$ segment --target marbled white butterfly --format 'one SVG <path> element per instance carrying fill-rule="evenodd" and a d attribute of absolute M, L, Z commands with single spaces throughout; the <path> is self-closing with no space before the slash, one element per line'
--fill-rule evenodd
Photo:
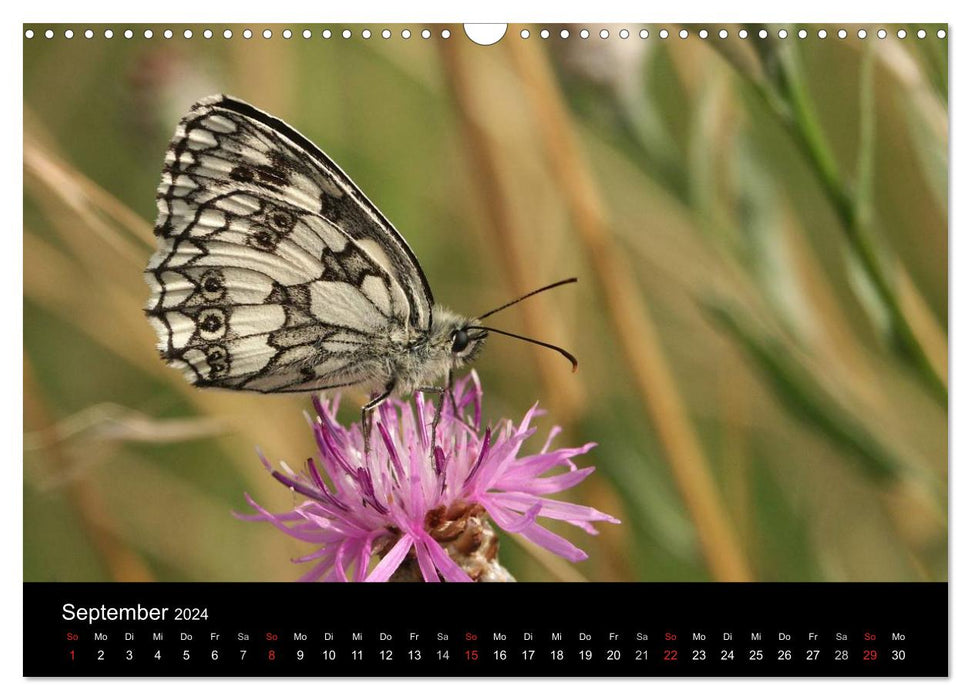
<path fill-rule="evenodd" d="M 410 246 L 329 156 L 284 122 L 237 99 L 220 95 L 200 100 L 182 119 L 169 146 L 157 195 L 158 215 L 155 227 L 158 247 L 145 270 L 151 293 L 146 312 L 158 335 L 160 355 L 196 386 L 267 392 L 300 392 L 359 385 L 374 392 L 365 412 L 395 392 L 444 391 L 434 383 L 471 360 L 491 330 L 557 350 L 577 366 L 572 354 L 551 345 L 479 324 L 483 318 L 528 296 L 576 279 L 559 281 L 475 318 L 464 318 L 434 303 L 431 289 Z"/>

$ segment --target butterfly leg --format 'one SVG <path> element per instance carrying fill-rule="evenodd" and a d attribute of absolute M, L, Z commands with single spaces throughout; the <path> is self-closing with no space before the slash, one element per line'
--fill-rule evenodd
<path fill-rule="evenodd" d="M 443 408 L 445 395 L 447 389 L 442 387 L 421 387 L 416 390 L 422 394 L 431 393 L 438 394 L 438 401 L 435 402 L 435 412 L 432 423 L 431 457 L 434 461 L 434 452 L 437 445 L 437 430 L 440 420 Z"/>
<path fill-rule="evenodd" d="M 382 393 L 374 397 L 366 404 L 361 409 L 362 432 L 364 440 L 365 452 L 365 460 L 369 458 L 371 447 L 371 442 L 370 438 L 373 420 L 373 410 L 382 404 L 393 393 L 395 386 L 394 381 L 390 381 L 387 385 Z"/>
<path fill-rule="evenodd" d="M 454 383 L 454 373 L 450 369 L 447 376 L 447 382 L 446 387 L 423 387 L 416 390 L 422 393 L 438 393 L 439 399 L 436 403 L 436 410 L 433 418 L 432 427 L 432 436 L 431 447 L 433 459 L 434 459 L 434 450 L 437 445 L 437 429 L 440 423 L 446 395 L 450 403 L 453 415 L 457 419 L 463 420 L 472 427 L 471 419 L 466 419 L 460 416 L 453 389 Z"/>

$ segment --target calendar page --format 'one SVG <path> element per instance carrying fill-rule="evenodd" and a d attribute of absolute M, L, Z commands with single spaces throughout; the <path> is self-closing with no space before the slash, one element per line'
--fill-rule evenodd
<path fill-rule="evenodd" d="M 293 24 L 23 24 L 23 534 L 24 676 L 481 676 L 948 676 L 948 26 L 943 24 Z"/>

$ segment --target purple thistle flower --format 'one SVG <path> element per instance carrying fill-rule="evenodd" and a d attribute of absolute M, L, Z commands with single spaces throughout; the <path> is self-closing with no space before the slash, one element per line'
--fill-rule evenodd
<path fill-rule="evenodd" d="M 538 518 L 560 519 L 595 535 L 594 521 L 620 522 L 595 509 L 546 497 L 581 483 L 595 468 L 578 468 L 571 459 L 592 449 L 594 442 L 575 448 L 549 449 L 560 428 L 554 426 L 539 454 L 519 455 L 524 441 L 536 431 L 529 424 L 540 412 L 535 404 L 518 425 L 506 419 L 495 429 L 481 429 L 481 386 L 474 372 L 455 385 L 455 411 L 446 399 L 437 431 L 435 452 L 430 460 L 431 424 L 436 407 L 419 393 L 409 402 L 389 398 L 375 413 L 370 454 L 366 457 L 359 423 L 345 429 L 335 420 L 340 398 L 313 401 L 317 414 L 312 426 L 320 454 L 318 462 L 308 458 L 305 472 L 297 474 L 284 465 L 277 472 L 261 454 L 260 458 L 276 479 L 307 499 L 287 513 L 272 514 L 245 495 L 257 514 L 237 516 L 249 520 L 269 522 L 291 537 L 318 545 L 314 551 L 293 561 L 315 563 L 300 580 L 355 581 L 417 580 L 432 581 L 513 580 L 496 559 L 498 541 L 486 515 L 501 529 L 515 533 L 573 562 L 587 558 L 586 552 L 539 524 Z M 380 560 L 372 567 L 371 562 L 376 554 Z"/>

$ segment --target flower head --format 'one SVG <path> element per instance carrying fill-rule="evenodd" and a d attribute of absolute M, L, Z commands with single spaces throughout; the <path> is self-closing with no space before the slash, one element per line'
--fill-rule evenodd
<path fill-rule="evenodd" d="M 496 560 L 498 544 L 488 519 L 504 531 L 513 532 L 573 562 L 587 558 L 585 552 L 537 522 L 542 518 L 562 520 L 596 535 L 591 521 L 620 522 L 595 509 L 546 497 L 582 482 L 595 468 L 578 468 L 571 459 L 592 449 L 593 443 L 574 448 L 549 449 L 559 429 L 554 426 L 539 454 L 520 455 L 523 444 L 536 430 L 529 424 L 539 412 L 535 404 L 518 424 L 505 420 L 493 428 L 481 429 L 482 390 L 474 372 L 454 386 L 454 403 L 445 400 L 432 450 L 432 425 L 436 406 L 420 394 L 407 402 L 390 398 L 375 411 L 370 453 L 366 455 L 360 424 L 345 428 L 335 420 L 340 398 L 313 401 L 317 412 L 312 424 L 320 457 L 307 459 L 305 472 L 296 474 L 284 465 L 278 472 L 260 455 L 273 477 L 307 499 L 287 513 L 272 514 L 245 496 L 257 513 L 240 518 L 269 522 L 290 536 L 319 546 L 315 551 L 294 561 L 315 563 L 300 580 L 373 581 L 420 579 L 427 581 L 512 580 Z"/>

